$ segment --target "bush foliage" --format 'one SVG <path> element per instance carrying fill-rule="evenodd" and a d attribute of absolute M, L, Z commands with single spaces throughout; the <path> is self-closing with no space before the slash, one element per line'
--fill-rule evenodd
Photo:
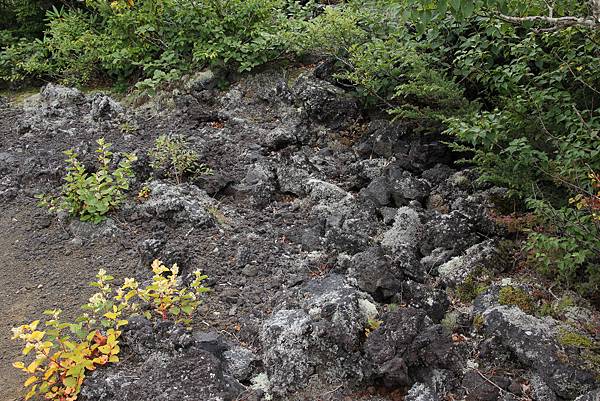
<path fill-rule="evenodd" d="M 129 189 L 130 181 L 134 175 L 131 163 L 138 159 L 132 154 L 122 154 L 123 157 L 113 169 L 113 154 L 110 150 L 111 145 L 102 138 L 97 141 L 98 147 L 96 151 L 99 167 L 96 171 L 91 173 L 87 171 L 85 166 L 79 161 L 78 154 L 71 150 L 65 151 L 67 164 L 64 184 L 60 195 L 56 197 L 49 195 L 37 195 L 41 206 L 48 206 L 51 211 L 62 210 L 67 211 L 70 215 L 78 217 L 82 221 L 90 221 L 97 224 L 106 218 L 106 214 L 121 204 L 125 198 L 125 192 Z"/>

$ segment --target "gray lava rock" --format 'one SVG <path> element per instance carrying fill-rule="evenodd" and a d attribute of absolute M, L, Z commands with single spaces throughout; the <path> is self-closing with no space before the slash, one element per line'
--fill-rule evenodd
<path fill-rule="evenodd" d="M 408 134 L 408 125 L 398 122 L 390 122 L 386 120 L 377 120 L 369 122 L 368 130 L 364 141 L 358 145 L 358 149 L 361 154 L 366 157 L 370 157 L 374 155 L 390 158 L 395 154 L 407 149 L 401 139 Z"/>
<path fill-rule="evenodd" d="M 326 81 L 321 80 L 315 77 L 312 74 L 308 73 L 300 76 L 295 83 L 292 89 L 293 96 L 297 102 L 301 104 L 303 108 L 310 117 L 320 122 L 327 124 L 334 129 L 342 127 L 358 117 L 358 105 L 355 98 L 341 89 Z"/>
<path fill-rule="evenodd" d="M 440 214 L 436 212 L 430 220 L 425 223 L 423 230 L 423 239 L 420 245 L 422 255 L 429 255 L 435 248 L 442 248 L 452 250 L 456 253 L 462 252 L 471 246 L 481 241 L 482 237 L 479 233 L 480 217 L 458 210 L 454 210 L 448 214 Z"/>
<path fill-rule="evenodd" d="M 435 391 L 428 386 L 422 383 L 415 383 L 410 389 L 403 401 L 439 401 L 442 399 L 435 392 Z"/>
<path fill-rule="evenodd" d="M 215 206 L 215 202 L 202 190 L 194 186 L 188 184 L 174 185 L 158 181 L 154 181 L 148 184 L 151 191 L 150 196 L 147 201 L 140 205 L 141 210 L 167 222 L 171 221 L 177 223 L 188 223 L 196 227 L 200 226 L 213 225 L 214 221 L 212 215 L 206 210 L 211 206 Z"/>
<path fill-rule="evenodd" d="M 444 317 L 450 305 L 450 302 L 445 290 L 432 288 L 428 285 L 419 283 L 411 280 L 408 280 L 401 283 L 401 290 L 392 298 L 391 302 L 398 304 L 406 304 L 411 307 L 423 310 L 434 323 L 439 323 Z"/>
<path fill-rule="evenodd" d="M 398 209 L 395 219 L 393 227 L 385 233 L 381 244 L 383 247 L 388 249 L 393 253 L 405 248 L 412 249 L 416 249 L 418 245 L 420 237 L 422 234 L 423 227 L 419 213 L 413 209 L 406 207 L 402 207 Z"/>
<path fill-rule="evenodd" d="M 413 308 L 403 308 L 383 316 L 384 323 L 368 337 L 365 346 L 365 356 L 372 366 L 374 378 L 382 379 L 384 384 L 389 387 L 401 387 L 410 386 L 417 382 L 426 382 L 434 368 L 444 368 L 452 362 L 452 343 L 449 334 L 439 325 L 435 325 L 426 315 L 424 311 Z"/>
<path fill-rule="evenodd" d="M 312 208 L 312 213 L 317 221 L 322 228 L 321 236 L 329 245 L 352 253 L 356 253 L 372 244 L 372 238 L 377 231 L 377 220 L 374 208 L 370 207 L 362 203 L 356 197 L 349 195 L 338 201 L 334 202 L 323 202 L 318 204 Z"/>
<path fill-rule="evenodd" d="M 279 150 L 293 144 L 297 142 L 296 134 L 288 128 L 290 127 L 277 127 L 267 132 L 263 137 L 262 143 L 268 148 L 272 150 Z"/>
<path fill-rule="evenodd" d="M 24 103 L 24 109 L 29 113 L 35 116 L 44 117 L 73 117 L 82 113 L 82 107 L 88 107 L 86 97 L 82 92 L 75 88 L 66 87 L 50 83 L 43 87 L 39 95 L 35 95 L 27 99 Z"/>
<path fill-rule="evenodd" d="M 93 120 L 103 120 L 112 119 L 124 112 L 124 108 L 117 102 L 108 96 L 98 93 L 93 95 L 91 99 L 91 107 L 90 114 Z"/>
<path fill-rule="evenodd" d="M 421 264 L 426 271 L 431 274 L 437 272 L 437 268 L 450 260 L 453 254 L 453 251 L 442 248 L 436 248 L 428 255 L 423 257 L 420 261 Z"/>
<path fill-rule="evenodd" d="M 394 204 L 398 207 L 406 205 L 412 200 L 416 200 L 422 202 L 426 199 L 429 194 L 430 189 L 430 184 L 426 180 L 414 177 L 410 172 L 397 168 L 389 169 L 389 179 L 391 187 L 390 193 Z"/>
<path fill-rule="evenodd" d="M 87 222 L 83 222 L 75 218 L 70 220 L 68 227 L 69 230 L 74 237 L 83 241 L 91 240 L 102 237 L 115 237 L 123 232 L 118 228 L 113 220 L 109 218 L 98 224 Z"/>
<path fill-rule="evenodd" d="M 382 176 L 376 178 L 372 180 L 368 186 L 361 193 L 368 198 L 373 199 L 378 205 L 383 206 L 389 205 L 391 202 L 391 186 L 389 181 L 386 176 Z"/>
<path fill-rule="evenodd" d="M 140 317 L 133 317 L 125 328 L 123 334 L 123 341 L 134 354 L 130 357 L 106 369 L 98 369 L 86 379 L 81 395 L 88 401 L 145 401 L 149 400 L 170 401 L 194 401 L 199 399 L 214 401 L 234 401 L 244 388 L 225 371 L 222 354 L 229 346 L 216 336 L 193 336 L 182 327 L 167 321 L 154 324 Z M 204 337 L 211 339 L 203 341 Z"/>
<path fill-rule="evenodd" d="M 341 188 L 334 184 L 326 182 L 321 180 L 315 179 L 309 179 L 306 184 L 310 197 L 313 201 L 325 203 L 325 204 L 340 201 L 350 195 L 345 191 Z"/>
<path fill-rule="evenodd" d="M 479 269 L 484 269 L 493 272 L 498 272 L 503 270 L 504 262 L 500 257 L 499 253 L 495 245 L 495 241 L 490 239 L 469 248 L 463 255 L 457 256 L 437 268 L 440 279 L 448 286 L 453 287 L 463 282 L 470 274 L 475 272 Z"/>
<path fill-rule="evenodd" d="M 516 307 L 496 306 L 486 310 L 483 314 L 485 322 L 484 330 L 487 336 L 497 336 L 503 345 L 511 351 L 521 363 L 536 372 L 552 389 L 559 397 L 572 399 L 584 392 L 592 389 L 597 386 L 594 373 L 585 369 L 583 362 L 578 356 L 571 353 L 565 355 L 566 351 L 557 343 L 556 338 L 560 323 L 550 318 L 540 319 L 525 313 Z"/>
<path fill-rule="evenodd" d="M 217 85 L 218 79 L 211 69 L 197 72 L 191 76 L 184 80 L 184 88 L 192 93 L 210 89 L 214 89 Z"/>
<path fill-rule="evenodd" d="M 600 389 L 596 389 L 596 390 L 591 391 L 576 398 L 574 401 L 599 401 L 600 399 Z"/>
<path fill-rule="evenodd" d="M 401 290 L 404 274 L 388 255 L 385 254 L 382 248 L 378 247 L 371 247 L 365 251 L 356 254 L 352 257 L 348 275 L 356 280 L 358 287 L 362 290 L 370 294 L 373 298 L 379 302 L 389 301 L 389 299 Z"/>
<path fill-rule="evenodd" d="M 557 397 L 550 387 L 547 385 L 539 375 L 533 374 L 530 379 L 531 392 L 533 396 L 536 401 L 557 401 Z"/>
<path fill-rule="evenodd" d="M 299 197 L 304 197 L 306 194 L 306 184 L 310 178 L 310 172 L 303 167 L 291 164 L 289 165 L 281 165 L 276 168 L 276 172 L 277 180 L 280 192 L 291 194 L 293 194 Z"/>
<path fill-rule="evenodd" d="M 360 354 L 360 346 L 367 321 L 376 310 L 366 294 L 362 293 L 345 283 L 341 277 L 333 275 L 321 280 L 311 281 L 300 293 L 300 307 L 296 309 L 283 309 L 276 312 L 264 323 L 260 335 L 263 351 L 263 362 L 271 383 L 273 393 L 283 396 L 308 386 L 308 381 L 335 382 L 346 380 L 351 382 L 360 381 L 363 376 L 362 358 Z"/>
<path fill-rule="evenodd" d="M 423 172 L 421 177 L 425 179 L 433 185 L 436 186 L 445 182 L 451 176 L 455 173 L 455 170 L 448 166 L 443 164 L 438 164 L 433 167 L 424 171 Z"/>
<path fill-rule="evenodd" d="M 310 364 L 308 351 L 311 346 L 310 336 L 311 324 L 310 316 L 305 311 L 299 310 L 280 310 L 264 323 L 261 334 L 261 341 L 266 350 L 263 360 L 273 387 L 273 392 L 284 394 L 288 391 L 292 391 L 306 384 L 309 378 L 314 372 L 315 367 Z"/>
<path fill-rule="evenodd" d="M 118 368 L 107 370 L 107 372 L 99 371 L 87 379 L 81 394 L 87 401 L 145 401 L 149 400 L 166 401 L 194 401 L 199 399 L 209 401 L 234 401 L 243 390 L 242 386 L 224 373 L 222 363 L 213 355 L 206 351 L 198 349 L 192 349 L 180 355 L 171 355 L 160 352 L 153 353 L 133 371 L 120 372 Z"/>
<path fill-rule="evenodd" d="M 236 346 L 224 352 L 223 356 L 226 362 L 226 370 L 234 376 L 238 381 L 245 381 L 249 380 L 259 359 L 254 352 L 244 347 Z"/>
<path fill-rule="evenodd" d="M 272 167 L 265 163 L 259 162 L 251 166 L 247 171 L 239 186 L 237 186 L 237 190 L 242 193 L 250 195 L 253 201 L 256 205 L 265 205 L 270 202 L 276 190 L 276 177 Z"/>

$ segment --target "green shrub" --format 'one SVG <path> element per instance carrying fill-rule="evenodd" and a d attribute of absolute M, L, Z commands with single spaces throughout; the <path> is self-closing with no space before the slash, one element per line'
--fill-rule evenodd
<path fill-rule="evenodd" d="M 11 73 L 0 69 L 0 80 L 17 81 L 25 77 L 59 79 L 70 84 L 84 85 L 101 78 L 124 82 L 133 79 L 139 82 L 139 88 L 153 91 L 163 83 L 177 79 L 190 70 L 210 67 L 245 72 L 276 58 L 284 52 L 283 32 L 287 30 L 296 15 L 304 15 L 303 7 L 288 7 L 287 0 L 214 0 L 188 1 L 168 0 L 112 1 L 89 0 L 82 8 L 49 10 L 46 16 L 48 23 L 41 40 L 35 43 L 44 50 L 41 54 L 30 49 L 32 42 L 28 40 L 11 45 L 0 53 L 0 60 L 6 60 L 5 66 L 17 65 Z M 39 63 L 30 63 L 33 56 Z"/>
<path fill-rule="evenodd" d="M 129 189 L 129 182 L 133 175 L 132 164 L 137 158 L 132 154 L 123 154 L 121 159 L 116 168 L 112 169 L 113 154 L 110 150 L 111 144 L 107 143 L 102 138 L 97 141 L 98 145 L 96 152 L 100 166 L 96 172 L 90 173 L 86 171 L 86 167 L 78 160 L 78 155 L 72 150 L 65 151 L 67 164 L 65 180 L 60 196 L 56 197 L 45 195 L 38 195 L 41 206 L 48 206 L 51 211 L 64 210 L 84 221 L 90 221 L 94 223 L 99 223 L 105 219 L 106 214 L 122 203 L 125 198 L 124 192 Z"/>
<path fill-rule="evenodd" d="M 173 178 L 179 185 L 186 176 L 192 176 L 200 174 L 211 174 L 212 172 L 208 166 L 199 162 L 199 156 L 195 151 L 191 150 L 188 142 L 182 136 L 171 136 L 162 135 L 157 138 L 153 149 L 148 152 L 151 162 L 151 167 L 160 173 L 163 172 L 169 177 Z"/>
<path fill-rule="evenodd" d="M 304 23 L 301 30 L 292 35 L 293 41 L 292 48 L 299 53 L 314 53 L 331 58 L 336 61 L 337 70 L 335 77 L 342 82 L 349 82 L 355 86 L 357 95 L 364 101 L 367 106 L 387 108 L 391 113 L 400 117 L 433 122 L 438 122 L 442 118 L 456 113 L 466 106 L 461 87 L 446 77 L 437 59 L 431 56 L 429 50 L 412 35 L 400 21 L 398 4 L 378 2 L 352 1 L 346 7 L 327 8 L 323 14 L 311 21 Z"/>

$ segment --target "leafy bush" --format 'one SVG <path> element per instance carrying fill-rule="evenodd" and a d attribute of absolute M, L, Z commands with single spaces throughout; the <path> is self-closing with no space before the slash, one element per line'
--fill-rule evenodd
<path fill-rule="evenodd" d="M 47 399 L 61 401 L 76 401 L 87 372 L 94 370 L 100 366 L 119 361 L 121 328 L 128 324 L 128 317 L 142 312 L 149 320 L 154 315 L 148 311 L 153 311 L 165 320 L 170 318 L 176 322 L 187 324 L 191 322 L 191 316 L 200 304 L 200 295 L 209 290 L 201 284 L 208 277 L 198 272 L 194 272 L 195 279 L 191 284 L 192 291 L 178 285 L 178 268 L 174 264 L 170 269 L 156 259 L 152 266 L 154 274 L 152 283 L 142 289 L 136 280 L 129 278 L 125 279 L 121 287 L 114 289 L 111 283 L 115 279 L 102 270 L 96 275 L 97 280 L 89 285 L 99 289 L 82 308 L 86 311 L 73 322 L 65 322 L 59 319 L 61 310 L 45 311 L 51 318 L 43 323 L 37 320 L 13 329 L 13 338 L 24 342 L 23 354 L 25 358 L 32 356 L 27 363 L 22 359 L 12 365 L 29 375 L 23 385 L 29 389 L 25 399 L 29 399 L 38 394 Z"/>
<path fill-rule="evenodd" d="M 162 135 L 157 138 L 153 149 L 148 152 L 151 162 L 151 167 L 160 172 L 165 172 L 167 176 L 174 178 L 178 185 L 181 183 L 185 176 L 191 176 L 199 174 L 210 174 L 212 172 L 208 166 L 199 162 L 199 157 L 197 153 L 190 149 L 189 143 L 182 136 L 170 136 Z"/>
<path fill-rule="evenodd" d="M 327 8 L 323 14 L 307 22 L 299 22 L 301 28 L 288 35 L 291 46 L 297 53 L 313 53 L 330 58 L 335 62 L 336 72 L 334 77 L 342 83 L 350 83 L 355 87 L 357 95 L 363 100 L 367 106 L 384 108 L 400 117 L 420 120 L 424 122 L 436 122 L 448 115 L 453 115 L 466 106 L 461 87 L 446 77 L 439 60 L 430 55 L 426 45 L 417 41 L 415 36 L 401 22 L 401 9 L 396 2 L 370 2 L 358 0 L 350 2 L 346 7 Z"/>
<path fill-rule="evenodd" d="M 113 159 L 113 154 L 110 150 L 111 144 L 107 143 L 102 138 L 97 141 L 98 145 L 97 153 L 100 166 L 96 172 L 90 173 L 86 171 L 86 167 L 78 160 L 78 155 L 72 150 L 66 151 L 67 159 L 67 172 L 61 195 L 57 197 L 42 195 L 37 196 L 40 200 L 40 205 L 49 207 L 51 211 L 60 210 L 66 210 L 70 215 L 79 217 L 83 221 L 90 221 L 94 223 L 98 223 L 104 220 L 107 213 L 122 203 L 125 198 L 124 191 L 129 190 L 129 182 L 133 175 L 132 164 L 137 158 L 132 154 L 123 154 L 121 159 L 116 168 L 112 169 Z"/>
<path fill-rule="evenodd" d="M 461 44 L 456 53 L 455 72 L 480 92 L 480 99 L 486 108 L 447 120 L 448 128 L 446 132 L 457 140 L 454 149 L 467 153 L 467 162 L 475 164 L 480 174 L 480 179 L 510 188 L 514 194 L 527 200 L 527 205 L 537 216 L 538 227 L 531 232 L 526 247 L 530 256 L 529 260 L 544 273 L 588 294 L 600 291 L 600 276 L 598 272 L 600 241 L 598 221 L 593 219 L 594 185 L 588 178 L 590 171 L 600 171 L 600 140 L 599 109 L 594 103 L 600 83 L 600 75 L 587 66 L 599 62 L 600 48 L 596 42 L 597 33 L 569 28 L 536 34 L 489 21 L 482 21 L 475 25 L 479 30 L 474 39 Z"/>
<path fill-rule="evenodd" d="M 157 314 L 164 320 L 170 319 L 176 322 L 187 324 L 191 323 L 191 315 L 197 309 L 201 302 L 199 298 L 201 294 L 209 290 L 202 285 L 203 280 L 209 278 L 205 275 L 203 275 L 198 271 L 194 272 L 194 279 L 191 283 L 190 286 L 193 291 L 189 291 L 185 288 L 178 288 L 177 283 L 179 271 L 178 267 L 175 263 L 171 268 L 167 267 L 158 260 L 155 260 L 152 265 L 152 270 L 154 274 L 152 283 L 142 289 L 133 288 L 133 284 L 129 287 L 133 290 L 137 290 L 137 296 L 151 307 L 155 314 Z M 146 318 L 150 319 L 153 315 L 148 310 L 144 314 Z"/>
<path fill-rule="evenodd" d="M 302 15 L 298 6 L 289 8 L 287 0 L 214 0 L 188 1 L 168 0 L 112 1 L 89 0 L 85 7 L 68 10 L 55 9 L 47 13 L 48 24 L 41 40 L 36 41 L 35 52 L 30 41 L 24 41 L 11 45 L 0 54 L 0 60 L 5 60 L 0 79 L 15 81 L 25 77 L 62 79 L 68 83 L 81 85 L 102 77 L 109 77 L 117 81 L 139 80 L 139 88 L 154 89 L 164 82 L 178 79 L 184 72 L 205 67 L 224 68 L 241 72 L 250 70 L 280 56 L 285 49 L 281 34 L 291 24 L 290 11 Z M 47 63 L 30 63 L 32 57 Z"/>
<path fill-rule="evenodd" d="M 89 302 L 83 308 L 89 311 L 78 318 L 75 323 L 60 320 L 60 310 L 51 310 L 43 312 L 51 318 L 43 323 L 44 330 L 37 330 L 40 325 L 39 320 L 13 329 L 13 338 L 25 342 L 23 354 L 26 358 L 33 350 L 33 359 L 27 366 L 24 361 L 16 361 L 13 365 L 29 375 L 23 386 L 30 388 L 25 399 L 29 399 L 38 393 L 46 399 L 65 401 L 76 400 L 87 371 L 93 371 L 99 366 L 119 361 L 119 338 L 121 334 L 120 328 L 128 323 L 122 316 L 124 310 L 133 306 L 124 299 L 116 302 L 114 298 L 107 298 L 112 292 L 109 283 L 113 278 L 102 269 L 97 276 L 97 281 L 91 284 L 100 287 L 101 291 L 90 298 Z"/>

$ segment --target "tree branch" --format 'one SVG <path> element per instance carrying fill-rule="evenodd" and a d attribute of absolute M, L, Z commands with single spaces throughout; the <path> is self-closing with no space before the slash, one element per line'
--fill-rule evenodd
<path fill-rule="evenodd" d="M 510 16 L 503 14 L 496 14 L 496 17 L 504 21 L 515 24 L 522 24 L 526 22 L 540 22 L 557 27 L 564 28 L 573 26 L 577 26 L 595 29 L 600 29 L 600 20 L 590 17 L 574 17 L 570 16 L 562 17 L 536 16 L 530 16 L 520 17 Z"/>

